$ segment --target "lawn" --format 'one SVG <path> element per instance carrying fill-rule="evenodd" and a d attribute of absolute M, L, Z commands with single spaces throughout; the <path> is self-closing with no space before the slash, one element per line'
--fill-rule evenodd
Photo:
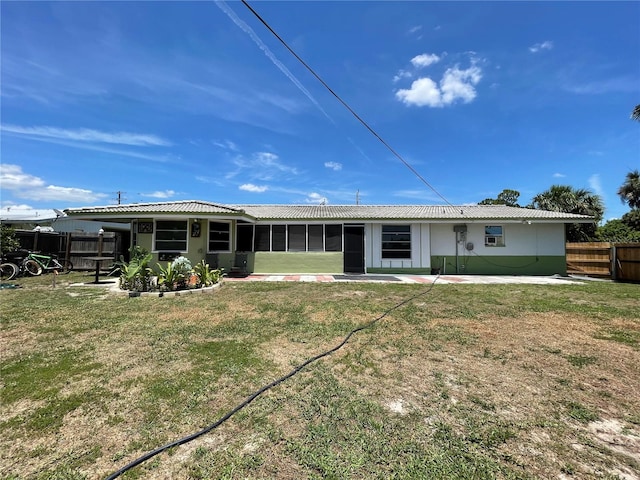
<path fill-rule="evenodd" d="M 0 478 L 71 479 L 104 478 L 145 453 L 211 425 L 254 392 L 308 359 L 339 344 L 350 330 L 371 321 L 404 300 L 416 297 L 353 336 L 342 349 L 313 363 L 264 394 L 208 434 L 160 454 L 125 473 L 122 478 L 423 479 L 640 478 L 640 285 L 599 282 L 565 285 L 435 285 L 328 283 L 227 282 L 213 294 L 166 297 L 123 298 L 94 287 L 68 287 L 69 282 L 90 279 L 84 274 L 61 275 L 52 289 L 52 275 L 18 280 L 22 288 L 0 291 L 1 344 L 0 399 Z"/>

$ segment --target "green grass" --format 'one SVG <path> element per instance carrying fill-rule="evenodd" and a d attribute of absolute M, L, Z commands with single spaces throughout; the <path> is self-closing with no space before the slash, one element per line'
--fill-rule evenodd
<path fill-rule="evenodd" d="M 611 450 L 586 427 L 595 420 L 617 419 L 629 435 L 640 435 L 637 365 L 640 359 L 640 288 L 636 285 L 596 282 L 561 286 L 515 285 L 438 285 L 351 338 L 342 350 L 312 365 L 255 400 L 218 429 L 192 443 L 162 454 L 127 473 L 123 478 L 284 478 L 507 479 L 556 478 L 562 474 L 579 478 L 608 478 L 618 468 L 638 468 L 632 457 Z M 0 478 L 102 478 L 142 454 L 213 423 L 257 389 L 290 371 L 295 365 L 339 343 L 350 330 L 372 320 L 408 297 L 428 291 L 424 286 L 388 284 L 227 283 L 213 294 L 162 298 L 114 296 L 97 287 L 69 288 L 70 281 L 90 281 L 90 274 L 74 273 L 59 277 L 54 290 L 50 276 L 20 279 L 21 289 L 0 291 L 0 320 L 3 348 L 0 369 Z"/>

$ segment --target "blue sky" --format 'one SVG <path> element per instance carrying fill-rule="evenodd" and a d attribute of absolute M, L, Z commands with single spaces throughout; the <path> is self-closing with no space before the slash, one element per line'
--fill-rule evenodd
<path fill-rule="evenodd" d="M 603 196 L 607 218 L 619 217 L 628 210 L 616 194 L 628 171 L 640 167 L 640 124 L 629 119 L 633 107 L 640 102 L 640 2 L 249 2 L 298 55 L 439 193 L 428 188 L 340 104 L 280 43 L 241 2 L 1 2 L 1 213 L 114 204 L 120 191 L 123 203 L 195 199 L 222 203 L 337 204 L 419 204 L 443 204 L 473 204 L 508 188 L 520 191 L 522 206 L 555 183 L 588 189 Z"/>

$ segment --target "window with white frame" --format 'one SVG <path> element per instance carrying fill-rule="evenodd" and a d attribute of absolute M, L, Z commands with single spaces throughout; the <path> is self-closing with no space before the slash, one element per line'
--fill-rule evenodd
<path fill-rule="evenodd" d="M 489 226 L 485 226 L 485 246 L 490 247 L 501 247 L 505 246 L 504 237 L 503 227 L 498 225 L 491 225 Z"/>
<path fill-rule="evenodd" d="M 174 251 L 183 252 L 187 251 L 188 224 L 188 220 L 157 220 L 155 228 L 155 251 Z"/>
<path fill-rule="evenodd" d="M 382 225 L 382 259 L 411 259 L 411 230 L 410 225 Z"/>
<path fill-rule="evenodd" d="M 227 252 L 231 250 L 230 245 L 230 223 L 226 222 L 209 222 L 209 235 L 208 252 L 218 251 Z"/>

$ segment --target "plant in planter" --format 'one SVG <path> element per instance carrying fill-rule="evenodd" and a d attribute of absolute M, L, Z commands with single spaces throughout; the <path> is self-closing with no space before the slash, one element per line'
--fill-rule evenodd
<path fill-rule="evenodd" d="M 219 282 L 220 277 L 222 276 L 222 269 L 210 269 L 210 266 L 203 260 L 194 267 L 194 271 L 197 278 L 197 285 L 201 287 L 207 287 Z"/>
<path fill-rule="evenodd" d="M 129 262 L 125 262 L 121 255 L 119 264 L 121 272 L 120 281 L 120 289 L 142 292 L 151 290 L 151 277 L 154 271 L 148 265 L 152 258 L 152 254 L 142 247 L 136 246 L 130 249 L 131 258 Z"/>
<path fill-rule="evenodd" d="M 158 276 L 158 284 L 162 290 L 178 290 L 187 288 L 189 286 L 190 280 L 193 270 L 190 262 L 185 256 L 179 256 L 171 262 L 168 262 L 166 268 L 163 268 L 159 263 L 158 266 L 160 272 Z"/>

